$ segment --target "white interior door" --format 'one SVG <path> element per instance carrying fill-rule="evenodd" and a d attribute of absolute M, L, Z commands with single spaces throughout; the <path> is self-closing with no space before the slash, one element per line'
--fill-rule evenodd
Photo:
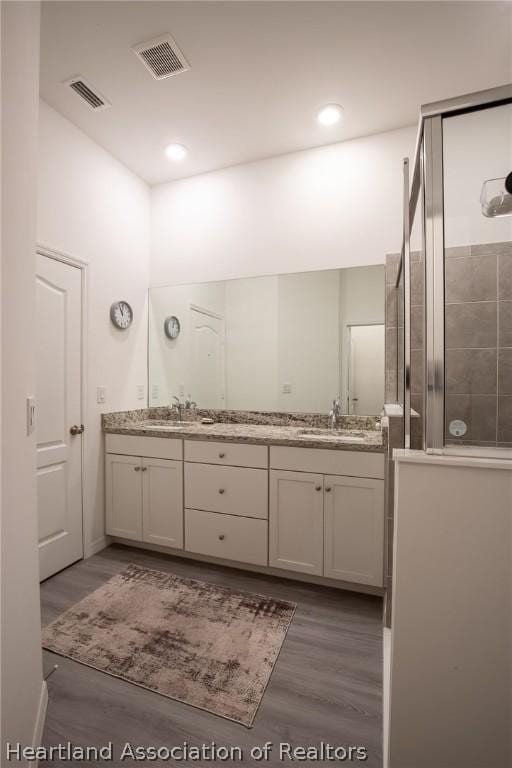
<path fill-rule="evenodd" d="M 190 395 L 200 408 L 225 408 L 225 402 L 225 331 L 223 318 L 196 307 L 191 307 L 190 311 L 191 327 L 191 390 Z"/>
<path fill-rule="evenodd" d="M 70 430 L 81 425 L 81 270 L 37 253 L 36 296 L 36 392 L 37 414 L 37 489 L 39 532 L 40 578 L 44 579 L 83 557 L 82 510 L 82 433 L 73 435 Z"/>
<path fill-rule="evenodd" d="M 354 325 L 349 328 L 350 339 L 349 350 L 349 409 L 349 413 L 364 415 L 377 415 L 381 413 L 384 402 L 385 352 L 385 328 L 383 324 L 376 324 L 372 325 Z"/>

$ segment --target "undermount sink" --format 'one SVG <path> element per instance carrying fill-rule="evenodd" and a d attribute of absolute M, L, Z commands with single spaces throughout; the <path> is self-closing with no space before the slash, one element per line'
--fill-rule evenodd
<path fill-rule="evenodd" d="M 330 439 L 338 441 L 353 442 L 364 442 L 367 436 L 364 432 L 342 430 L 320 429 L 303 429 L 298 433 L 302 436 L 312 439 Z"/>
<path fill-rule="evenodd" d="M 165 431 L 181 429 L 185 427 L 198 426 L 199 422 L 189 421 L 179 421 L 181 422 L 170 421 L 166 422 L 162 421 L 154 421 L 156 422 L 150 420 L 143 422 L 142 427 L 146 429 L 159 430 Z"/>

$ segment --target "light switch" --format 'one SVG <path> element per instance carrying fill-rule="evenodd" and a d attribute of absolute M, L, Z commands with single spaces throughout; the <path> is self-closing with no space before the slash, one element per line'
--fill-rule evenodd
<path fill-rule="evenodd" d="M 292 392 L 292 385 L 289 383 L 284 383 L 282 387 L 282 393 L 285 394 L 291 394 Z"/>
<path fill-rule="evenodd" d="M 142 385 L 137 385 L 136 392 L 137 390 L 137 399 L 139 400 L 143 400 L 145 396 L 145 387 L 142 383 Z"/>
<path fill-rule="evenodd" d="M 34 396 L 29 396 L 26 401 L 27 411 L 27 435 L 31 435 L 35 431 L 36 425 L 36 402 Z"/>
<path fill-rule="evenodd" d="M 98 386 L 97 389 L 97 404 L 104 404 L 106 401 L 106 387 L 104 386 Z"/>

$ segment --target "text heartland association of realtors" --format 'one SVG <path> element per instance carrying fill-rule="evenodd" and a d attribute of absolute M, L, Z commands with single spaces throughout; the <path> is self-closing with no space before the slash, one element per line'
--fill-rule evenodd
<path fill-rule="evenodd" d="M 36 748 L 7 743 L 6 754 L 8 762 L 37 760 L 50 762 L 63 761 L 80 762 L 93 761 L 97 763 L 130 760 L 138 762 L 167 761 L 195 761 L 230 762 L 239 763 L 245 761 L 266 762 L 275 757 L 282 761 L 317 762 L 365 762 L 369 757 L 365 746 L 336 746 L 322 742 L 314 746 L 294 746 L 286 742 L 276 743 L 268 742 L 245 749 L 237 746 L 222 746 L 212 742 L 199 745 L 191 745 L 186 742 L 172 746 L 142 746 L 127 742 L 117 750 L 111 742 L 101 747 L 95 746 L 76 746 L 69 742 L 56 745 Z"/>

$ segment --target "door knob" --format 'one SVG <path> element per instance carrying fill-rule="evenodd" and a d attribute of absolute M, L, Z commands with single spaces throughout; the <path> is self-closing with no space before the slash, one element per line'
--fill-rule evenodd
<path fill-rule="evenodd" d="M 316 486 L 315 489 L 317 491 L 321 491 L 322 489 L 322 487 L 320 486 Z"/>
<path fill-rule="evenodd" d="M 79 425 L 73 425 L 70 429 L 70 434 L 74 436 L 78 435 L 83 433 L 85 428 L 83 424 Z"/>
<path fill-rule="evenodd" d="M 326 487 L 325 490 L 327 493 L 331 492 L 332 488 L 331 490 L 331 487 Z"/>
<path fill-rule="evenodd" d="M 141 467 L 139 466 L 135 466 L 134 469 L 134 471 L 139 472 L 141 469 Z"/>

